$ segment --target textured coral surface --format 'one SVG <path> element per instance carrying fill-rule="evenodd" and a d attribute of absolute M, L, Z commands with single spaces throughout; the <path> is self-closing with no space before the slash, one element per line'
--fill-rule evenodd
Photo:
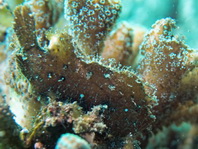
<path fill-rule="evenodd" d="M 124 149 L 147 148 L 198 148 L 197 124 L 198 120 L 198 106 L 197 102 L 198 92 L 198 54 L 197 50 L 189 47 L 180 36 L 175 34 L 180 32 L 176 25 L 175 19 L 179 20 L 182 14 L 176 16 L 174 11 L 170 11 L 167 18 L 160 18 L 164 14 L 168 14 L 167 10 L 173 9 L 161 10 L 157 17 L 148 17 L 153 24 L 151 30 L 145 22 L 136 21 L 135 16 L 145 7 L 150 8 L 147 3 L 141 3 L 135 0 L 131 0 L 130 4 L 136 4 L 137 8 L 132 11 L 128 5 L 122 5 L 120 0 L 28 0 L 22 3 L 19 1 L 9 2 L 0 1 L 0 17 L 10 13 L 4 23 L 0 24 L 0 121 L 0 148 L 26 148 L 43 149 L 64 148 L 73 149 L 90 148 L 103 149 L 120 148 Z M 175 4 L 174 9 L 185 3 L 181 0 L 165 1 L 155 8 L 159 11 L 161 4 Z M 120 10 L 125 8 L 124 13 L 132 12 L 131 17 L 125 18 Z M 148 0 L 154 8 L 158 3 L 154 0 Z M 123 19 L 132 19 L 127 22 L 121 21 Z M 117 20 L 121 12 L 121 19 Z M 143 7 L 137 6 L 138 2 Z M 14 21 L 13 25 L 10 20 Z"/>

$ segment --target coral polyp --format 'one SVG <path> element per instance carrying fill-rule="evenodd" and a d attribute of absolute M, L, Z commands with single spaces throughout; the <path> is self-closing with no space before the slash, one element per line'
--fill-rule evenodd
<path fill-rule="evenodd" d="M 134 28 L 129 23 L 123 22 L 116 26 L 116 22 L 122 7 L 120 0 L 59 0 L 53 1 L 42 0 L 38 1 L 30 0 L 14 8 L 14 19 L 13 30 L 3 43 L 10 45 L 3 48 L 2 52 L 5 56 L 0 59 L 7 64 L 6 69 L 1 72 L 5 79 L 2 86 L 2 92 L 7 96 L 0 100 L 4 105 L 0 105 L 0 113 L 4 108 L 10 113 L 10 118 L 15 114 L 16 123 L 7 118 L 4 114 L 0 118 L 6 122 L 10 120 L 11 129 L 16 129 L 19 137 L 16 145 L 26 148 L 70 148 L 74 149 L 81 148 L 133 148 L 140 140 L 142 148 L 148 144 L 150 132 L 157 133 L 163 126 L 167 126 L 174 122 L 178 124 L 185 121 L 197 124 L 197 101 L 197 51 L 189 47 L 177 36 L 172 31 L 176 26 L 175 19 L 167 18 L 156 21 L 151 30 L 147 34 L 144 28 Z M 11 141 L 8 135 L 6 142 Z M 192 115 L 191 118 L 185 115 Z M 59 25 L 62 29 L 58 30 Z"/>
<path fill-rule="evenodd" d="M 141 126 L 142 122 L 138 122 L 134 121 L 135 117 L 138 117 L 144 113 L 145 117 L 145 121 L 152 121 L 149 115 L 151 114 L 148 105 L 152 97 L 150 97 L 144 93 L 144 87 L 149 86 L 141 82 L 141 81 L 135 73 L 126 69 L 118 68 L 109 62 L 109 64 L 102 63 L 99 58 L 86 57 L 77 51 L 72 44 L 71 38 L 67 33 L 62 33 L 59 35 L 55 35 L 58 41 L 58 45 L 52 45 L 57 44 L 53 39 L 50 41 L 50 48 L 48 48 L 44 51 L 40 48 L 35 46 L 22 49 L 16 55 L 16 61 L 22 72 L 30 82 L 34 91 L 41 95 L 49 96 L 49 94 L 54 94 L 58 100 L 66 98 L 71 98 L 80 102 L 85 109 L 90 110 L 95 105 L 106 104 L 110 107 L 106 112 L 105 120 L 106 122 L 112 130 L 120 129 L 121 121 L 123 126 L 128 124 L 122 119 L 124 114 L 127 120 L 131 119 L 135 123 L 139 124 L 136 129 Z M 126 126 L 126 131 L 122 129 L 122 133 L 118 133 L 118 131 L 114 131 L 110 133 L 117 133 L 117 135 L 126 135 L 130 126 Z M 112 117 L 116 117 L 119 123 L 111 123 Z M 123 114 L 118 116 L 113 110 L 116 110 Z M 27 9 L 26 6 L 22 6 L 22 10 Z M 31 41 L 35 41 L 37 39 L 28 39 Z M 20 32 L 20 30 L 16 28 L 16 32 Z M 125 113 L 125 109 L 129 109 L 129 111 Z M 49 49 L 56 47 L 58 49 Z M 137 107 L 141 104 L 141 108 Z"/>
<path fill-rule="evenodd" d="M 65 18 L 68 20 L 69 24 L 69 32 L 73 37 L 74 42 L 75 42 L 82 51 L 85 54 L 89 54 L 87 55 L 100 53 L 104 44 L 104 40 L 107 34 L 112 28 L 116 20 L 121 9 L 121 2 L 119 1 L 103 0 L 74 0 L 76 1 L 70 0 L 66 0 L 65 3 Z"/>

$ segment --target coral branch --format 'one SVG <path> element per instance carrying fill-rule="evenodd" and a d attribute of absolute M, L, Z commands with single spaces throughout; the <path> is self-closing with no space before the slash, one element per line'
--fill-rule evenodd
<path fill-rule="evenodd" d="M 63 2 L 58 2 L 50 0 L 31 0 L 27 2 L 26 1 L 25 5 L 29 5 L 31 9 L 34 14 L 36 25 L 36 30 L 39 30 L 48 29 L 56 23 L 59 18 L 60 15 L 63 10 Z M 56 3 L 56 5 L 53 5 L 53 3 Z"/>
<path fill-rule="evenodd" d="M 113 63 L 105 64 L 96 59 L 90 60 L 85 58 L 83 59 L 77 58 L 81 55 L 76 55 L 71 41 L 71 37 L 65 33 L 57 35 L 51 37 L 49 48 L 43 51 L 36 47 L 29 50 L 22 49 L 16 54 L 18 63 L 22 72 L 30 82 L 36 93 L 43 95 L 47 95 L 54 94 L 57 99 L 63 99 L 69 97 L 82 103 L 82 106 L 87 109 L 91 109 L 95 105 L 106 104 L 108 105 L 108 109 L 105 115 L 105 121 L 110 131 L 110 133 L 118 135 L 125 136 L 129 131 L 134 133 L 144 128 L 146 123 L 148 124 L 154 120 L 150 115 L 153 115 L 150 112 L 151 105 L 150 103 L 153 97 L 153 93 L 145 94 L 144 87 L 150 88 L 146 83 L 142 83 L 140 78 L 133 72 L 126 69 L 113 67 Z M 112 119 L 117 119 L 116 123 L 111 123 Z M 19 40 L 24 40 L 20 36 L 18 36 Z M 130 120 L 133 125 L 126 122 Z M 120 127 L 124 125 L 124 129 Z M 122 120 L 124 116 L 126 119 Z M 138 116 L 140 119 L 136 120 Z M 16 26 L 14 30 L 17 30 Z M 25 60 L 23 57 L 25 55 Z"/>
<path fill-rule="evenodd" d="M 37 35 L 37 39 L 39 43 L 42 47 L 47 45 L 48 44 L 48 40 L 47 40 L 45 32 L 51 27 L 55 24 L 60 17 L 63 10 L 63 0 L 59 1 L 49 0 L 31 0 L 25 2 L 25 5 L 30 6 L 31 11 L 34 16 L 35 22 L 35 27 Z"/>
<path fill-rule="evenodd" d="M 106 37 L 107 34 L 111 29 L 117 18 L 121 8 L 121 2 L 116 0 L 105 0 L 107 1 L 101 0 L 103 1 L 95 0 L 66 0 L 65 3 L 65 17 L 69 20 L 70 26 L 70 32 L 74 39 L 73 39 L 80 49 L 82 53 L 86 54 L 87 55 L 92 54 L 96 54 L 100 53 L 103 47 L 103 42 Z"/>
<path fill-rule="evenodd" d="M 160 102 L 164 103 L 169 102 L 177 97 L 179 92 L 178 89 L 181 85 L 180 81 L 181 81 L 183 75 L 188 71 L 192 70 L 193 66 L 190 66 L 189 63 L 187 54 L 191 53 L 191 50 L 181 41 L 177 39 L 172 35 L 171 30 L 175 26 L 175 22 L 172 19 L 168 18 L 156 22 L 156 23 L 153 27 L 154 29 L 150 31 L 150 33 L 146 36 L 144 41 L 142 45 L 143 53 L 145 57 L 141 63 L 139 69 L 139 71 L 142 75 L 145 80 L 152 84 L 158 89 L 156 94 Z"/>
<path fill-rule="evenodd" d="M 57 31 L 56 23 L 61 14 L 63 0 L 58 0 L 54 1 L 48 0 L 30 0 L 17 7 L 14 12 L 14 29 L 15 33 L 9 33 L 12 39 L 4 42 L 11 46 L 7 48 L 4 43 L 1 49 L 8 49 L 5 59 L 1 54 L 2 67 L 8 56 L 9 60 L 6 72 L 2 71 L 0 75 L 2 81 L 2 74 L 5 74 L 5 82 L 1 81 L 1 91 L 6 93 L 6 101 L 10 108 L 10 112 L 8 106 L 0 105 L 0 119 L 13 125 L 12 112 L 16 115 L 16 122 L 24 129 L 29 131 L 22 131 L 22 140 L 27 147 L 34 148 L 54 148 L 57 140 L 64 132 L 76 134 L 87 140 L 91 145 L 101 148 L 132 148 L 139 144 L 137 140 L 142 142 L 141 146 L 146 146 L 151 131 L 155 133 L 165 125 L 175 122 L 190 121 L 188 122 L 197 123 L 197 95 L 198 55 L 196 50 L 191 49 L 187 46 L 178 37 L 171 34 L 175 26 L 175 21 L 170 18 L 162 19 L 158 21 L 153 25 L 153 29 L 144 37 L 145 30 L 138 30 L 134 29 L 126 23 L 122 23 L 117 29 L 112 30 L 121 9 L 121 2 L 118 0 L 65 0 L 64 6 L 66 20 L 66 26 L 63 31 Z M 61 138 L 58 142 L 57 148 L 62 148 L 62 142 Z M 10 117 L 4 113 L 4 108 L 10 116 Z M 6 127 L 0 124 L 0 129 Z M 54 28 L 49 31 L 50 26 Z M 72 137 L 79 139 L 76 135 Z M 0 103 L 5 102 L 1 99 Z M 91 146 L 87 144 L 88 149 Z M 12 54 L 8 53 L 12 50 Z M 4 52 L 7 50 L 0 50 Z"/>
<path fill-rule="evenodd" d="M 174 109 L 185 102 L 194 99 L 196 95 L 194 91 L 197 90 L 193 84 L 189 85 L 192 91 L 188 92 L 188 90 L 184 91 L 184 87 L 186 90 L 186 86 L 182 83 L 182 79 L 184 83 L 184 76 L 192 71 L 195 67 L 195 63 L 190 56 L 194 55 L 193 50 L 189 49 L 183 42 L 179 40 L 171 34 L 172 27 L 175 27 L 175 23 L 171 18 L 168 18 L 157 21 L 153 27 L 154 29 L 149 32 L 146 37 L 142 45 L 142 52 L 145 56 L 143 60 L 140 64 L 138 71 L 142 74 L 143 79 L 156 87 L 157 91 L 156 94 L 158 101 L 159 99 L 158 105 L 153 108 L 152 111 L 158 120 L 156 123 L 156 127 L 153 127 L 153 131 L 164 124 L 158 124 L 163 123 L 164 119 L 168 119 L 171 115 L 175 113 Z M 150 92 L 149 89 L 145 91 Z M 155 124 L 152 125 L 155 126 Z"/>
<path fill-rule="evenodd" d="M 37 45 L 36 37 L 35 26 L 35 21 L 33 17 L 32 13 L 29 7 L 24 5 L 25 6 L 20 6 L 16 7 L 15 11 L 14 11 L 16 18 L 15 16 L 15 21 L 14 28 L 16 33 L 19 38 L 19 41 L 22 47 L 24 47 L 24 49 L 29 49 Z"/>
<path fill-rule="evenodd" d="M 118 29 L 110 36 L 105 40 L 105 44 L 104 49 L 102 52 L 102 58 L 104 58 L 104 60 L 109 60 L 107 59 L 113 58 L 117 61 L 115 62 L 119 62 L 124 65 L 131 65 L 131 62 L 134 57 L 132 49 L 133 39 L 132 28 L 128 25 L 126 23 L 122 23 Z"/>
<path fill-rule="evenodd" d="M 184 104 L 180 104 L 176 110 L 176 112 L 175 112 L 171 115 L 169 119 L 171 120 L 169 121 L 173 121 L 178 124 L 179 124 L 184 121 L 189 122 L 192 124 L 197 124 L 198 122 L 198 104 L 196 103 L 190 102 L 188 102 Z M 193 120 L 192 118 L 193 116 Z"/>

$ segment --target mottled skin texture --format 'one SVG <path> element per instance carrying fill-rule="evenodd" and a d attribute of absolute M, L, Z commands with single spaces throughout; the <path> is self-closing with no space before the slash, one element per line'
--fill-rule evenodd
<path fill-rule="evenodd" d="M 144 121 L 136 121 L 137 117 L 146 116 L 145 120 L 151 120 L 148 113 L 148 109 L 146 100 L 147 96 L 144 92 L 144 87 L 142 83 L 137 83 L 138 79 L 134 74 L 127 71 L 125 72 L 121 72 L 114 70 L 110 70 L 106 67 L 102 66 L 95 62 L 90 63 L 88 64 L 79 59 L 75 55 L 72 51 L 72 47 L 68 42 L 67 50 L 59 52 L 53 53 L 41 51 L 40 49 L 34 48 L 23 52 L 23 56 L 25 56 L 27 60 L 23 60 L 18 54 L 18 61 L 23 73 L 28 79 L 31 83 L 33 87 L 35 92 L 40 94 L 46 96 L 50 94 L 55 94 L 58 100 L 62 100 L 67 98 L 71 98 L 75 100 L 78 100 L 80 104 L 82 104 L 85 109 L 90 109 L 93 105 L 106 104 L 109 106 L 105 119 L 106 123 L 108 123 L 109 128 L 113 130 L 113 131 L 109 133 L 114 133 L 117 135 L 126 135 L 129 131 L 134 132 L 141 128 L 145 124 Z M 129 121 L 135 125 L 137 125 L 137 128 L 133 126 L 128 124 L 127 121 Z M 114 130 L 119 130 L 121 125 L 125 127 L 122 128 L 122 132 Z M 114 123 L 110 123 L 113 119 L 117 119 Z M 109 78 L 104 76 L 109 74 Z M 85 96 L 81 100 L 81 95 Z M 128 111 L 124 112 L 126 108 Z M 130 77 L 127 75 L 131 75 Z M 147 113 L 146 115 L 143 114 Z"/>
<path fill-rule="evenodd" d="M 33 92 L 38 95 L 45 96 L 55 95 L 58 100 L 63 100 L 69 98 L 76 100 L 87 110 L 90 110 L 94 105 L 107 104 L 108 108 L 105 115 L 105 122 L 109 128 L 110 134 L 114 134 L 116 136 L 125 136 L 130 132 L 135 133 L 144 128 L 144 125 L 154 120 L 150 116 L 148 103 L 152 94 L 145 94 L 144 89 L 145 86 L 136 75 L 135 73 L 124 69 L 122 71 L 115 67 L 111 68 L 111 64 L 107 65 L 94 61 L 87 61 L 92 58 L 85 59 L 77 58 L 77 56 L 74 52 L 75 50 L 72 44 L 70 36 L 65 33 L 51 37 L 49 47 L 46 49 L 41 49 L 36 42 L 36 39 L 32 39 L 34 43 L 32 47 L 25 47 L 18 51 L 16 55 L 17 57 L 17 61 L 22 72 L 30 82 L 33 87 Z M 26 43 L 23 43 L 20 38 L 21 32 L 21 28 L 17 27 L 24 21 L 21 21 L 16 18 L 15 30 L 18 36 L 20 43 L 26 45 Z M 23 15 L 27 15 L 28 10 L 27 6 L 17 7 L 15 15 L 17 16 L 20 8 Z M 26 38 L 30 38 L 34 37 L 34 34 Z M 34 19 L 28 16 L 30 20 Z M 30 42 L 32 40 L 26 39 Z M 114 123 L 111 123 L 113 119 Z M 31 31 L 28 33 L 32 34 Z"/>

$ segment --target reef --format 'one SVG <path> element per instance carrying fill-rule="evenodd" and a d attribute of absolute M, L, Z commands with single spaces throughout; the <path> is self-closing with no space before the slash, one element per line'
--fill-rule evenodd
<path fill-rule="evenodd" d="M 67 133 L 67 134 L 62 135 L 60 139 L 59 138 L 58 142 L 56 146 L 56 149 L 68 149 L 72 148 L 81 149 L 91 149 L 91 148 L 87 142 L 83 139 L 76 135 Z"/>
<path fill-rule="evenodd" d="M 121 148 L 125 149 L 142 148 L 154 148 L 161 147 L 156 138 L 159 137 L 159 133 L 164 131 L 168 132 L 164 138 L 171 136 L 175 140 L 175 135 L 182 135 L 172 124 L 180 125 L 183 121 L 189 123 L 186 137 L 178 137 L 184 141 L 176 146 L 184 144 L 190 148 L 197 147 L 197 131 L 193 133 L 197 129 L 198 117 L 197 91 L 198 79 L 198 51 L 186 45 L 182 39 L 173 32 L 176 27 L 175 19 L 165 18 L 156 21 L 151 30 L 147 31 L 143 28 L 135 28 L 126 22 L 116 22 L 121 11 L 121 1 L 117 0 L 38 0 L 40 1 L 30 0 L 24 2 L 20 5 L 16 5 L 13 11 L 13 28 L 5 30 L 6 34 L 0 34 L 1 43 L 0 48 L 0 63 L 1 67 L 0 80 L 1 89 L 0 108 L 0 119 L 3 123 L 0 127 L 0 135 L 3 139 L 0 143 L 3 147 L 8 144 L 7 148 L 33 148 L 37 149 L 68 148 L 72 149 L 85 148 Z M 191 144 L 185 144 L 187 137 L 192 138 Z M 169 146 L 172 140 L 167 140 L 162 146 Z M 16 137 L 15 142 L 12 141 L 11 137 Z M 10 131 L 17 132 L 11 136 Z M 154 140 L 156 144 L 149 144 Z M 9 132 L 6 127 L 9 127 Z"/>

